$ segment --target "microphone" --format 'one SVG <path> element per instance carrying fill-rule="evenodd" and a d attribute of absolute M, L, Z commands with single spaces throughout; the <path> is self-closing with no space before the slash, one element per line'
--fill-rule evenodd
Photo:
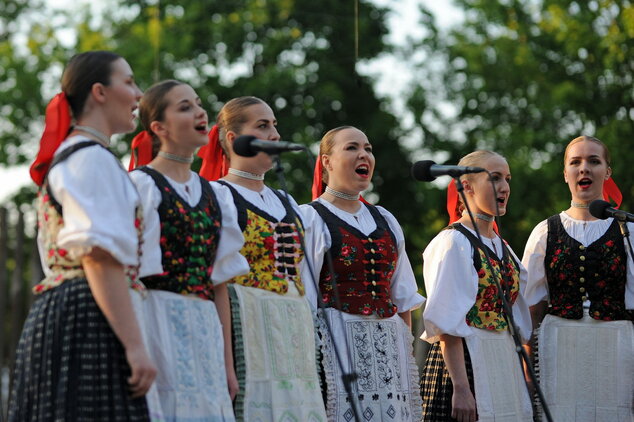
<path fill-rule="evenodd" d="M 304 150 L 307 148 L 302 145 L 288 142 L 278 141 L 270 141 L 258 139 L 251 135 L 242 135 L 234 140 L 233 149 L 237 155 L 245 157 L 253 157 L 259 152 L 264 152 L 268 154 L 278 154 L 287 151 L 295 151 Z"/>
<path fill-rule="evenodd" d="M 448 175 L 452 177 L 458 177 L 465 174 L 485 172 L 485 168 L 448 165 L 439 165 L 430 160 L 425 160 L 414 163 L 411 169 L 411 174 L 414 179 L 418 181 L 426 181 L 426 182 L 435 180 L 439 176 Z"/>
<path fill-rule="evenodd" d="M 590 214 L 596 218 L 601 219 L 606 219 L 610 217 L 620 221 L 627 222 L 634 222 L 634 214 L 629 213 L 612 207 L 610 203 L 606 201 L 602 200 L 595 200 L 590 203 L 589 208 Z"/>

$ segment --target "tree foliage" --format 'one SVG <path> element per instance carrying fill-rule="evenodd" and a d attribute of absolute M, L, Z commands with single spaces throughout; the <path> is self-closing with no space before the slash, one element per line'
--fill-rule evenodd
<path fill-rule="evenodd" d="M 513 178 L 510 211 L 504 219 L 505 235 L 520 254 L 531 229 L 537 222 L 569 206 L 570 194 L 563 180 L 563 150 L 568 141 L 582 134 L 597 136 L 607 144 L 613 156 L 614 177 L 624 193 L 623 208 L 630 209 L 634 175 L 626 169 L 634 157 L 630 144 L 634 129 L 633 79 L 634 63 L 634 7 L 629 1 L 615 0 L 578 1 L 562 0 L 501 1 L 459 0 L 454 3 L 465 12 L 465 20 L 445 37 L 441 34 L 422 41 L 416 45 L 441 58 L 446 67 L 443 79 L 443 100 L 455 109 L 455 114 L 426 146 L 448 151 L 452 161 L 476 148 L 488 148 L 504 154 L 510 163 Z M 411 108 L 421 123 L 425 111 L 419 104 L 426 93 L 413 92 L 409 99 Z"/>

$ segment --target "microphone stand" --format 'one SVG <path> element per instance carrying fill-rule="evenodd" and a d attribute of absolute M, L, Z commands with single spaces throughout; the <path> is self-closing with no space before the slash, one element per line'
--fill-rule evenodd
<path fill-rule="evenodd" d="M 358 408 L 359 404 L 353 390 L 354 382 L 358 379 L 358 375 L 354 370 L 352 362 L 351 350 L 348 343 L 347 335 L 344 335 L 344 341 L 346 349 L 348 361 L 350 365 L 349 373 L 344 370 L 342 353 L 337 346 L 330 321 L 326 314 L 326 306 L 321 295 L 318 283 L 313 270 L 311 259 L 306 248 L 303 232 L 299 229 L 301 226 L 301 220 L 294 209 L 290 200 L 282 166 L 279 154 L 270 154 L 274 164 L 274 169 L 288 206 L 298 227 L 297 233 L 299 238 L 301 247 L 304 252 L 304 259 L 317 296 L 317 302 L 331 340 L 335 354 L 337 364 L 341 372 L 341 379 L 345 389 L 356 422 L 361 422 L 360 412 Z M 328 249 L 325 254 L 325 258 L 331 277 L 332 288 L 336 306 L 340 309 L 340 299 L 338 289 L 336 283 L 336 275 L 334 269 L 332 257 L 330 250 Z M 315 161 L 310 151 L 306 149 L 313 162 L 313 167 Z"/>
<path fill-rule="evenodd" d="M 631 257 L 634 259 L 634 254 L 630 240 L 630 234 L 629 230 L 627 226 L 627 221 L 620 218 L 616 220 L 618 221 L 621 233 L 626 241 L 627 241 L 628 249 Z"/>
<path fill-rule="evenodd" d="M 486 246 L 483 250 L 486 258 L 486 262 L 500 297 L 504 311 L 503 316 L 508 325 L 511 336 L 514 341 L 515 347 L 520 363 L 521 369 L 526 363 L 530 378 L 533 383 L 535 390 L 542 405 L 542 408 L 548 422 L 553 422 L 551 414 L 541 389 L 537 381 L 537 377 L 531 364 L 528 355 L 523 347 L 519 333 L 512 312 L 512 307 L 510 303 L 510 297 L 507 296 L 507 291 L 503 289 L 493 269 L 490 256 Z M 464 188 L 459 176 L 454 177 L 456 187 L 470 218 L 478 239 L 482 242 L 482 238 L 477 226 L 475 219 L 470 209 L 464 193 Z M 508 248 L 500 235 L 502 246 L 505 251 L 507 256 L 512 259 Z M 493 190 L 495 198 L 495 183 L 492 179 L 491 174 L 487 171 Z M 499 216 L 499 210 L 496 200 L 496 212 L 498 227 L 500 233 Z M 528 390 L 528 381 L 526 381 L 527 387 Z"/>

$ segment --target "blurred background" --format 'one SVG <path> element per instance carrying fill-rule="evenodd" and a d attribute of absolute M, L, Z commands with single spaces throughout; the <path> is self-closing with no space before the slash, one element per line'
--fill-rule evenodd
<path fill-rule="evenodd" d="M 325 131 L 344 124 L 357 126 L 369 136 L 377 160 L 372 189 L 364 197 L 390 210 L 403 225 L 411 261 L 423 293 L 421 252 L 447 221 L 445 206 L 447 176 L 432 183 L 414 182 L 409 175 L 412 162 L 425 158 L 452 165 L 473 149 L 492 149 L 507 157 L 513 177 L 509 211 L 502 220 L 501 233 L 520 257 L 531 229 L 541 220 L 568 207 L 570 196 L 562 178 L 563 150 L 568 141 L 581 134 L 596 136 L 607 144 L 613 156 L 613 176 L 624 194 L 623 209 L 631 211 L 634 172 L 626 170 L 634 163 L 634 53 L 634 4 L 625 0 L 435 0 L 104 0 L 100 2 L 48 0 L 0 0 L 0 322 L 1 416 L 6 407 L 10 363 L 26 311 L 32 298 L 29 287 L 40 280 L 41 272 L 35 246 L 34 186 L 28 176 L 28 165 L 37 151 L 46 104 L 57 91 L 64 63 L 76 52 L 95 49 L 111 49 L 128 59 L 143 90 L 161 79 L 175 78 L 193 85 L 208 110 L 211 123 L 225 101 L 237 96 L 254 94 L 272 105 L 283 140 L 315 146 Z M 282 157 L 289 190 L 299 203 L 309 202 L 313 166 L 304 154 L 287 154 Z M 116 138 L 114 148 L 127 166 L 131 135 Z M 275 176 L 271 171 L 266 180 L 277 187 Z"/>

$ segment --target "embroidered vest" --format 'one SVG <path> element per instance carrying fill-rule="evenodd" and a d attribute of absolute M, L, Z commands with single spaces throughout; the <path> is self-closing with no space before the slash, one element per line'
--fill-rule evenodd
<path fill-rule="evenodd" d="M 544 262 L 550 300 L 549 313 L 566 319 L 581 319 L 583 315 L 583 301 L 590 300 L 589 315 L 594 319 L 607 321 L 632 319 L 626 310 L 624 301 L 626 284 L 626 255 L 624 243 L 617 221 L 613 221 L 606 232 L 598 239 L 587 247 L 568 235 L 564 228 L 559 215 L 548 217 L 548 232 L 546 252 Z"/>
<path fill-rule="evenodd" d="M 64 226 L 62 205 L 57 202 L 52 194 L 46 177 L 42 186 L 38 192 L 38 228 L 43 241 L 45 252 L 44 261 L 52 273 L 48 275 L 32 289 L 35 294 L 40 294 L 61 284 L 67 280 L 78 278 L 86 278 L 80 258 L 71 258 L 67 250 L 59 247 L 57 243 L 58 234 Z M 56 165 L 69 158 L 72 153 L 84 148 L 96 145 L 112 152 L 95 141 L 83 141 L 65 149 L 55 156 L 49 168 L 48 173 Z M 138 266 L 124 268 L 131 288 L 143 292 L 145 288 L 138 278 Z M 142 223 L 142 207 L 137 207 L 135 211 L 135 219 L 134 223 L 139 241 L 137 254 L 139 259 L 141 255 L 142 235 L 143 230 Z"/>
<path fill-rule="evenodd" d="M 503 256 L 500 260 L 491 249 L 480 241 L 473 233 L 460 224 L 456 223 L 448 227 L 457 230 L 467 238 L 473 247 L 473 264 L 478 275 L 478 290 L 475 303 L 466 316 L 466 323 L 472 327 L 494 331 L 502 331 L 507 329 L 508 325 L 504 317 L 502 298 L 495 283 L 496 279 L 499 283 L 511 306 L 515 303 L 519 293 L 520 268 L 518 263 L 512 258 L 507 249 L 506 242 L 502 239 L 504 245 Z M 488 266 L 486 255 L 484 251 L 485 247 L 490 258 Z"/>
<path fill-rule="evenodd" d="M 227 182 L 218 181 L 230 189 L 238 212 L 238 222 L 246 240 L 240 252 L 248 261 L 250 269 L 248 274 L 236 277 L 231 281 L 238 284 L 251 287 L 259 288 L 281 294 L 285 294 L 288 290 L 289 281 L 294 282 L 300 294 L 304 296 L 304 287 L 301 281 L 299 267 L 300 262 L 303 256 L 298 233 L 303 230 L 301 221 L 294 221 L 294 211 L 278 191 L 273 190 L 286 209 L 286 214 L 280 222 L 242 197 L 236 189 Z"/>
<path fill-rule="evenodd" d="M 397 313 L 398 309 L 391 299 L 391 281 L 398 257 L 396 242 L 394 235 L 389 228 L 387 221 L 373 205 L 365 204 L 378 227 L 367 236 L 338 217 L 317 200 L 308 204 L 313 207 L 325 222 L 331 237 L 330 253 L 332 254 L 336 285 L 340 301 L 340 308 L 335 304 L 332 275 L 325 260 L 320 273 L 319 286 L 323 302 L 329 307 L 334 307 L 346 313 L 368 315 L 375 314 L 384 319 Z"/>
<path fill-rule="evenodd" d="M 185 294 L 194 294 L 204 299 L 214 299 L 211 275 L 220 236 L 221 218 L 221 211 L 214 193 L 208 182 L 200 177 L 202 191 L 201 198 L 196 206 L 192 207 L 177 194 L 163 175 L 150 167 L 145 166 L 137 169 L 151 176 L 161 193 L 161 202 L 158 208 L 161 232 L 160 239 L 163 273 L 141 278 L 147 288 Z"/>

